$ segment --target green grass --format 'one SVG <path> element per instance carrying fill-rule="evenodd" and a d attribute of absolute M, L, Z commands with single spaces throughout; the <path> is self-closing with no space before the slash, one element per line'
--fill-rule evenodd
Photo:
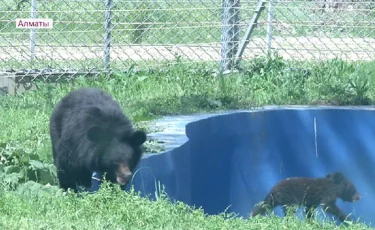
<path fill-rule="evenodd" d="M 153 120 L 164 115 L 190 114 L 200 112 L 212 112 L 231 109 L 248 109 L 260 107 L 264 105 L 328 105 L 362 105 L 373 104 L 375 100 L 375 62 L 351 63 L 338 60 L 317 63 L 293 62 L 286 61 L 276 56 L 272 59 L 260 58 L 243 64 L 244 71 L 226 76 L 214 76 L 212 66 L 203 64 L 185 64 L 180 62 L 172 66 L 166 65 L 159 69 L 136 71 L 130 68 L 128 71 L 115 73 L 108 78 L 100 76 L 94 79 L 83 78 L 63 83 L 49 84 L 37 82 L 39 89 L 14 96 L 0 96 L 0 103 L 0 229 L 179 229 L 297 229 L 301 228 L 312 229 L 320 228 L 333 229 L 333 225 L 325 224 L 318 227 L 318 222 L 309 223 L 289 218 L 282 220 L 276 217 L 268 218 L 260 217 L 250 221 L 236 218 L 228 218 L 229 214 L 205 217 L 201 210 L 193 210 L 181 204 L 171 205 L 164 199 L 152 202 L 133 194 L 105 191 L 96 195 L 79 198 L 64 196 L 55 191 L 56 180 L 55 169 L 52 164 L 51 150 L 48 127 L 49 117 L 55 103 L 70 91 L 82 87 L 99 87 L 111 93 L 120 103 L 124 110 L 135 123 L 149 132 L 153 132 Z M 148 143 L 149 150 L 160 151 L 153 143 Z M 366 229 L 359 224 L 350 229 Z M 41 186 L 48 183 L 54 186 L 48 188 Z"/>
<path fill-rule="evenodd" d="M 339 229 L 331 222 L 325 222 L 296 220 L 294 216 L 288 216 L 283 220 L 275 216 L 265 217 L 257 217 L 251 220 L 236 217 L 231 213 L 209 216 L 205 215 L 202 209 L 192 208 L 180 202 L 170 203 L 165 193 L 159 193 L 156 201 L 151 201 L 146 198 L 142 198 L 134 192 L 126 193 L 117 189 L 113 191 L 105 187 L 94 195 L 84 195 L 78 198 L 70 194 L 65 195 L 53 188 L 42 188 L 37 185 L 30 183 L 27 188 L 20 187 L 16 192 L 8 192 L 0 191 L 0 228 L 12 230 L 21 229 L 51 229 L 55 230 L 78 229 L 168 229 L 240 229 L 328 229 Z M 349 227 L 354 230 L 367 229 L 363 224 L 356 224 Z"/>

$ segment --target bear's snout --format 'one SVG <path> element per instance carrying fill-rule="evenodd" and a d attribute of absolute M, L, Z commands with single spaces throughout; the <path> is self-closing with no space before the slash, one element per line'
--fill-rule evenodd
<path fill-rule="evenodd" d="M 120 164 L 116 173 L 116 178 L 117 182 L 121 185 L 123 185 L 127 184 L 127 183 L 132 176 L 132 173 L 127 165 L 123 164 Z"/>
<path fill-rule="evenodd" d="M 361 199 L 361 197 L 359 193 L 355 193 L 352 198 L 353 201 L 357 201 Z"/>
<path fill-rule="evenodd" d="M 121 185 L 123 185 L 127 184 L 128 180 L 129 182 L 130 177 L 117 176 L 116 179 L 117 182 Z"/>

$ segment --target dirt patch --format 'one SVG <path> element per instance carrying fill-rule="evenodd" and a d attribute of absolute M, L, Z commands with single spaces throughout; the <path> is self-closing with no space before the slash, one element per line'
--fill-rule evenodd
<path fill-rule="evenodd" d="M 365 38 L 330 38 L 308 37 L 274 37 L 272 41 L 272 50 L 277 50 L 280 55 L 285 59 L 302 60 L 323 60 L 338 57 L 345 60 L 373 60 L 375 56 L 375 39 Z M 177 56 L 193 62 L 202 61 L 220 61 L 221 51 L 221 43 L 213 43 L 211 44 L 202 44 L 168 45 L 163 46 L 145 45 L 140 46 L 130 45 L 112 45 L 111 50 L 111 60 L 116 61 L 148 61 L 152 60 L 156 61 L 175 60 Z M 61 61 L 102 59 L 104 54 L 103 46 L 89 47 L 57 46 L 54 47 L 40 46 L 35 47 L 35 55 L 37 59 L 49 61 Z M 29 44 L 18 47 L 0 47 L 0 60 L 11 60 L 19 62 L 24 61 L 29 59 Z M 257 56 L 265 56 L 267 44 L 265 38 L 253 38 L 247 46 L 243 55 L 243 59 L 250 59 Z"/>

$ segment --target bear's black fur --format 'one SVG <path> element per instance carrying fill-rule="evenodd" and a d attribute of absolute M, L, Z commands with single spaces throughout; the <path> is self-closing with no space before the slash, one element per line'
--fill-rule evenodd
<path fill-rule="evenodd" d="M 50 120 L 50 135 L 52 144 L 53 158 L 57 171 L 58 180 L 61 188 L 65 190 L 69 188 L 77 193 L 77 186 L 91 187 L 92 172 L 97 172 L 106 173 L 106 179 L 114 183 L 117 182 L 124 188 L 132 174 L 134 169 L 139 162 L 143 153 L 142 145 L 146 140 L 146 133 L 142 131 L 134 129 L 131 122 L 122 111 L 119 104 L 108 94 L 100 89 L 90 88 L 81 88 L 68 94 L 58 102 L 53 111 Z"/>
<path fill-rule="evenodd" d="M 265 214 L 266 210 L 271 210 L 278 206 L 283 206 L 284 213 L 287 211 L 286 207 L 297 206 L 305 206 L 306 208 L 307 218 L 311 218 L 315 209 L 321 205 L 324 210 L 336 216 L 342 222 L 348 217 L 336 206 L 336 199 L 340 197 L 343 201 L 350 202 L 358 201 L 361 198 L 354 185 L 341 173 L 339 172 L 333 174 L 329 174 L 324 178 L 289 178 L 281 181 L 275 185 L 267 195 L 263 203 L 264 204 L 256 205 L 250 215 L 253 217 L 259 214 Z"/>

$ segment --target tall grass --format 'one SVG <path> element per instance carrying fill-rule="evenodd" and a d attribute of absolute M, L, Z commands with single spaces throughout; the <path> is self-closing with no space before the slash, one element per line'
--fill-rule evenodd
<path fill-rule="evenodd" d="M 16 191 L 7 192 L 0 189 L 0 228 L 12 230 L 25 229 L 51 229 L 55 230 L 80 229 L 106 229 L 110 230 L 125 229 L 226 229 L 289 229 L 293 230 L 302 229 L 339 229 L 334 223 L 329 221 L 325 222 L 297 220 L 294 216 L 288 215 L 285 220 L 273 215 L 266 217 L 257 217 L 253 219 L 235 218 L 233 213 L 225 213 L 209 216 L 205 215 L 202 209 L 190 207 L 180 202 L 171 203 L 166 194 L 162 192 L 156 201 L 151 201 L 146 198 L 142 198 L 133 191 L 125 193 L 117 188 L 113 191 L 105 184 L 95 195 L 83 195 L 78 198 L 71 194 L 65 195 L 53 188 L 44 189 L 33 184 L 26 186 L 22 186 Z M 371 229 L 362 224 L 350 224 L 350 229 L 358 230 L 363 229 Z M 340 228 L 346 228 L 343 224 Z"/>

